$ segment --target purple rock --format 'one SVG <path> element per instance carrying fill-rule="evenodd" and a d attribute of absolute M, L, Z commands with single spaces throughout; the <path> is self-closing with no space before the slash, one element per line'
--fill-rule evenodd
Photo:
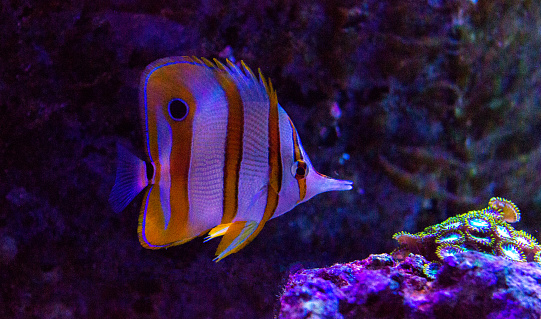
<path fill-rule="evenodd" d="M 371 255 L 366 259 L 346 264 L 337 264 L 327 268 L 303 270 L 291 275 L 280 300 L 281 306 L 279 318 L 539 318 L 541 314 L 541 265 L 534 263 L 524 263 L 510 261 L 504 258 L 477 252 L 466 252 L 444 260 L 433 281 L 427 279 L 423 272 L 423 267 L 431 264 L 423 256 L 411 255 L 400 263 L 387 254 Z"/>

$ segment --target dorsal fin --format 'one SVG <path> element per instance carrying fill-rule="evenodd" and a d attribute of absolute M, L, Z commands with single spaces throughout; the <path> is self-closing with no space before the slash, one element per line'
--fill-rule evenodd
<path fill-rule="evenodd" d="M 256 84 L 262 85 L 271 103 L 276 102 L 277 104 L 277 96 L 270 79 L 265 78 L 260 69 L 258 69 L 259 80 L 252 70 L 241 60 L 239 67 L 227 59 L 225 64 L 224 64 L 215 58 L 211 61 L 204 57 L 199 58 L 195 56 L 182 56 L 178 58 L 188 63 L 196 64 L 213 69 L 220 72 L 224 72 L 238 81 L 243 80 L 247 84 Z"/>

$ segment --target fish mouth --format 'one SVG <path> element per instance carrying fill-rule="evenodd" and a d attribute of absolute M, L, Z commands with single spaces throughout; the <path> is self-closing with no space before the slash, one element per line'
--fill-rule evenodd
<path fill-rule="evenodd" d="M 326 175 L 320 173 L 316 171 L 317 175 L 324 179 L 321 181 L 322 185 L 321 184 L 321 189 L 323 189 L 323 192 L 332 191 L 344 191 L 351 190 L 353 187 L 353 183 L 352 181 L 335 179 Z"/>

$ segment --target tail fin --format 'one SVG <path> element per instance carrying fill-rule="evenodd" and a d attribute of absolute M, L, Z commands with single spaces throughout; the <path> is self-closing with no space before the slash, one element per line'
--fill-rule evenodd
<path fill-rule="evenodd" d="M 148 180 L 146 174 L 146 163 L 133 154 L 125 147 L 119 144 L 117 146 L 118 159 L 117 162 L 117 169 L 115 183 L 110 194 L 109 201 L 114 211 L 117 213 L 121 212 L 148 184 Z"/>

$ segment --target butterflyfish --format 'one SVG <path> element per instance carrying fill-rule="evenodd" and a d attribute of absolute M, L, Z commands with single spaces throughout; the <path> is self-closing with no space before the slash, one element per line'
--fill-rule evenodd
<path fill-rule="evenodd" d="M 140 82 L 140 109 L 145 141 L 145 161 L 120 146 L 116 179 L 110 195 L 110 202 L 114 211 L 122 211 L 140 192 L 144 191 L 139 217 L 138 232 L 141 245 L 149 249 L 158 249 L 182 244 L 208 232 L 207 240 L 223 236 L 216 253 L 216 261 L 242 249 L 258 235 L 267 221 L 288 212 L 297 205 L 322 192 L 348 190 L 352 189 L 352 182 L 334 179 L 319 173 L 314 169 L 302 145 L 296 129 L 288 115 L 278 103 L 276 93 L 271 83 L 263 77 L 260 70 L 258 78 L 242 61 L 240 67 L 228 61 L 224 65 L 220 61 L 186 57 L 171 57 L 158 60 L 146 67 Z"/>

